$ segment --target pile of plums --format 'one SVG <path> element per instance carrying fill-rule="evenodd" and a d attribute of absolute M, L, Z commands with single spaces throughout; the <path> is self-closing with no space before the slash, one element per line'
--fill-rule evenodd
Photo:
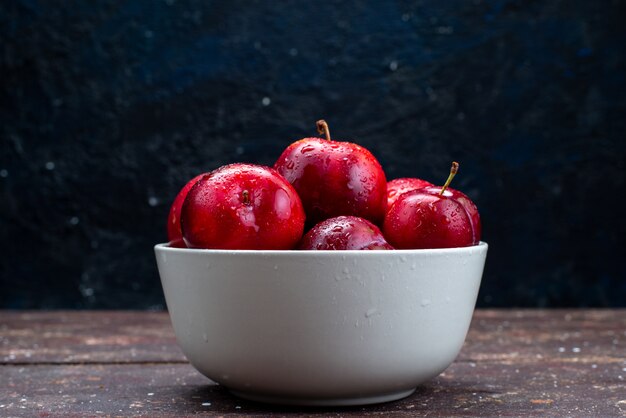
<path fill-rule="evenodd" d="M 168 215 L 167 230 L 170 246 L 208 249 L 299 250 L 382 250 L 463 247 L 478 244 L 481 233 L 481 224 L 477 207 L 464 193 L 447 187 L 459 168 L 454 161 L 447 181 L 441 188 L 419 178 L 402 178 L 387 182 L 383 169 L 371 152 L 355 143 L 333 141 L 326 121 L 320 120 L 317 124 L 318 132 L 326 138 L 311 137 L 298 140 L 287 147 L 272 168 L 248 163 L 230 164 L 191 179 L 176 196 Z"/>

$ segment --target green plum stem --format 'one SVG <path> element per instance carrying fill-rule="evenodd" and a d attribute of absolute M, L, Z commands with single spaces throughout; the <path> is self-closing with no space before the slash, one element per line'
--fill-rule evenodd
<path fill-rule="evenodd" d="M 459 163 L 457 162 L 452 162 L 452 167 L 451 165 L 450 173 L 444 185 L 443 185 L 439 194 L 441 196 L 449 185 L 457 173 L 459 168 Z"/>

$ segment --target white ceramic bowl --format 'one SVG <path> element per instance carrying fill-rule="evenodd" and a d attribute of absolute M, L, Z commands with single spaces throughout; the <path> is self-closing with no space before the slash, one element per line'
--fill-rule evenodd
<path fill-rule="evenodd" d="M 203 374 L 242 398 L 275 403 L 310 405 L 355 405 L 390 401 L 410 395 L 419 384 L 438 375 L 452 363 L 462 347 L 473 313 L 487 252 L 487 243 L 481 243 L 475 247 L 423 250 L 367 251 L 246 251 L 176 249 L 161 243 L 154 248 L 167 304 L 178 342 L 192 365 Z"/>

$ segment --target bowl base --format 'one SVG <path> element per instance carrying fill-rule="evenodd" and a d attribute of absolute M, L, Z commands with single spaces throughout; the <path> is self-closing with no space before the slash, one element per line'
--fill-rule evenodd
<path fill-rule="evenodd" d="M 298 398 L 275 396 L 270 396 L 234 390 L 229 390 L 232 394 L 241 398 L 254 401 L 273 404 L 312 406 L 352 406 L 374 404 L 388 402 L 398 400 L 404 398 L 413 394 L 416 388 L 412 389 L 384 394 L 382 395 L 362 397 L 346 398 Z"/>

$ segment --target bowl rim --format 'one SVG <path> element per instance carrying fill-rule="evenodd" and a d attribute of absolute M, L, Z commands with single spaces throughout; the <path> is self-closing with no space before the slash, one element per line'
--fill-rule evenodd
<path fill-rule="evenodd" d="M 298 257 L 305 257 L 315 255 L 324 255 L 340 257 L 348 256 L 365 256 L 369 254 L 386 255 L 403 254 L 401 255 L 416 254 L 430 255 L 445 254 L 449 255 L 487 251 L 489 245 L 485 242 L 481 240 L 478 244 L 465 247 L 439 248 L 431 249 L 405 249 L 383 250 L 244 250 L 222 249 L 205 249 L 169 247 L 169 242 L 156 244 L 154 250 L 160 252 L 196 254 L 223 254 L 225 255 L 244 254 L 269 255 L 267 256 L 280 255 L 288 255 Z"/>

